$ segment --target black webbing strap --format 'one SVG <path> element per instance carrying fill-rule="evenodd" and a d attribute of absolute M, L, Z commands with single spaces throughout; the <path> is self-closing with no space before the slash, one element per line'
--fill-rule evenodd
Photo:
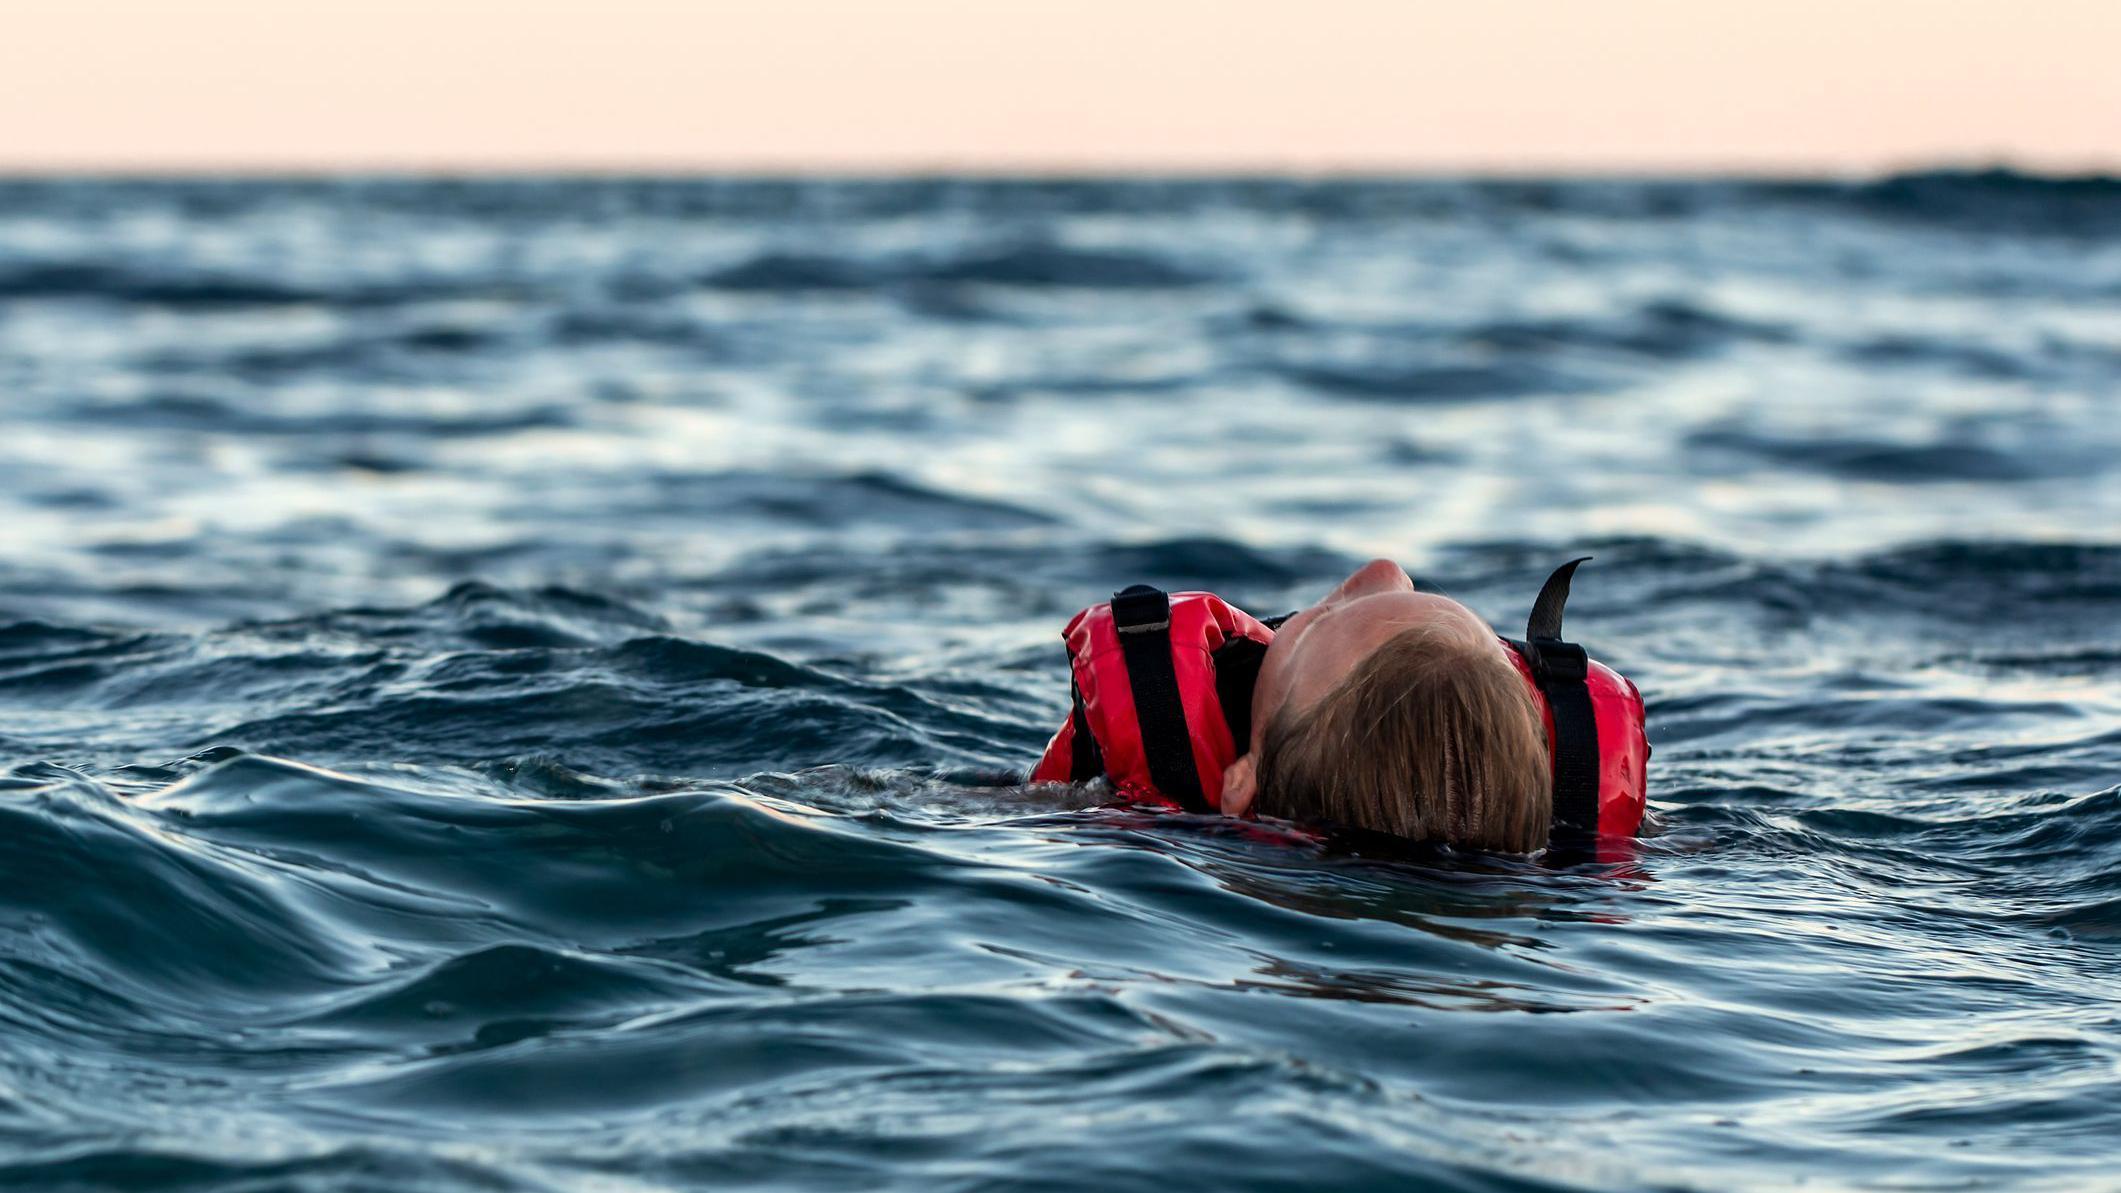
<path fill-rule="evenodd" d="M 1252 729 L 1252 699 L 1268 645 L 1248 637 L 1237 636 L 1229 638 L 1211 654 L 1219 705 L 1230 734 L 1236 756 L 1241 757 L 1249 752 Z"/>
<path fill-rule="evenodd" d="M 1574 560 L 1557 569 L 1544 584 L 1528 621 L 1526 642 L 1512 644 L 1524 655 L 1552 712 L 1554 728 L 1552 805 L 1554 834 L 1557 841 L 1594 837 L 1598 827 L 1600 772 L 1599 743 L 1596 718 L 1587 683 L 1588 657 L 1581 646 L 1561 639 L 1563 613 L 1574 571 L 1587 558 Z"/>
<path fill-rule="evenodd" d="M 1171 655 L 1169 598 L 1164 592 L 1146 585 L 1133 585 L 1113 595 L 1111 609 L 1127 672 L 1145 757 L 1152 780 L 1161 793 L 1191 812 L 1209 812 L 1195 765 L 1189 729 Z"/>
<path fill-rule="evenodd" d="M 1079 685 L 1071 679 L 1072 709 L 1072 751 L 1070 781 L 1079 783 L 1093 780 L 1103 775 L 1103 763 L 1101 749 L 1090 728 L 1085 705 Z"/>

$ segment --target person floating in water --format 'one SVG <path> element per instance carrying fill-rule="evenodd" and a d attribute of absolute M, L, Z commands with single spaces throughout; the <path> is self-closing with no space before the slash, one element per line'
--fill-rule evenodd
<path fill-rule="evenodd" d="M 1562 612 L 1578 559 L 1557 570 L 1538 595 L 1523 642 L 1501 638 L 1469 608 L 1441 595 L 1418 591 L 1402 567 L 1380 558 L 1356 570 L 1314 606 L 1281 618 L 1258 620 L 1211 594 L 1134 586 L 1076 615 L 1064 630 L 1071 663 L 1074 708 L 1030 776 L 1033 781 L 1109 780 L 1126 799 L 1233 816 L 1263 815 L 1471 848 L 1522 853 L 1634 835 L 1642 820 L 1648 755 L 1642 699 L 1632 683 L 1560 637 Z"/>

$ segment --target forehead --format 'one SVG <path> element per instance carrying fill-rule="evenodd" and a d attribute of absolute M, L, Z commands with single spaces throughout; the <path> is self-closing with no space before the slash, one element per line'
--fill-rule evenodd
<path fill-rule="evenodd" d="M 1290 698 L 1300 704 L 1326 691 L 1375 648 L 1398 633 L 1421 626 L 1478 640 L 1492 637 L 1492 632 L 1480 618 L 1458 602 L 1432 593 L 1393 591 L 1322 604 L 1292 620 L 1276 638 L 1280 663 Z"/>
<path fill-rule="evenodd" d="M 1374 637 L 1379 640 L 1405 629 L 1425 625 L 1487 633 L 1486 624 L 1459 602 L 1437 594 L 1404 590 L 1384 592 L 1324 603 L 1307 613 L 1310 619 L 1298 632 L 1305 637 L 1316 635 L 1323 638 Z"/>

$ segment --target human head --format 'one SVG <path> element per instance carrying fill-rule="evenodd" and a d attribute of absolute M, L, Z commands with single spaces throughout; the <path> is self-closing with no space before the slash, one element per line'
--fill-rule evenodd
<path fill-rule="evenodd" d="M 1251 749 L 1225 773 L 1221 808 L 1234 816 L 1254 811 L 1301 820 L 1325 820 L 1412 839 L 1526 853 L 1544 845 L 1550 820 L 1550 775 L 1546 741 L 1532 696 L 1491 628 L 1463 605 L 1436 594 L 1417 592 L 1405 572 L 1390 561 L 1374 560 L 1357 570 L 1318 603 L 1283 624 L 1263 661 L 1254 694 Z"/>

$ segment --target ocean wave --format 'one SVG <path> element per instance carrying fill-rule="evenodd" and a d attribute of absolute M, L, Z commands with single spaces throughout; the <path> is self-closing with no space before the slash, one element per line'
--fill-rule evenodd
<path fill-rule="evenodd" d="M 176 380 L 193 369 L 171 370 L 166 386 L 138 396 L 83 404 L 69 412 L 69 420 L 90 424 L 124 421 L 147 428 L 259 437 L 392 437 L 434 439 L 504 435 L 570 426 L 577 417 L 565 409 L 544 404 L 480 409 L 449 401 L 407 402 L 399 409 L 348 410 L 336 404 L 309 398 L 290 400 L 248 391 L 222 394 Z M 296 357 L 280 357 L 269 367 L 344 369 L 349 355 L 335 348 Z M 210 365 L 214 370 L 250 368 L 251 362 L 219 360 Z"/>
<path fill-rule="evenodd" d="M 2110 183 L 1975 175 L 1848 182 L 1406 179 L 616 179 L 0 180 L 0 515 L 0 1185 L 39 1188 L 1113 1187 L 1467 1187 L 2093 1186 L 2108 1178 L 2121 707 L 2112 419 Z M 1623 856 L 1571 867 L 1115 805 L 1110 789 L 1018 782 L 1068 708 L 1061 626 L 1126 583 L 1211 590 L 1260 615 L 1296 609 L 1378 554 L 1514 632 L 1551 568 L 1581 554 L 1568 632 L 1638 683 L 1649 705 L 1651 830 Z"/>
<path fill-rule="evenodd" d="M 1462 333 L 1464 341 L 1476 347 L 1510 354 L 1586 350 L 1624 353 L 1660 360 L 1681 359 L 1711 353 L 1749 342 L 1779 343 L 1794 338 L 1795 332 L 1785 325 L 1735 316 L 1682 300 L 1662 299 L 1645 303 L 1619 318 L 1527 321 L 1498 321 L 1475 325 Z"/>
<path fill-rule="evenodd" d="M 125 266 L 57 261 L 0 264 L 0 301 L 92 300 L 201 311 L 298 306 L 386 307 L 495 293 L 443 280 L 359 281 L 323 286 L 297 286 L 275 279 L 247 277 L 239 273 L 204 273 L 161 266 Z"/>
<path fill-rule="evenodd" d="M 1335 396 L 1392 403 L 1457 402 L 1591 391 L 1600 385 L 1593 379 L 1514 360 L 1490 363 L 1436 363 L 1401 365 L 1359 363 L 1337 364 L 1287 364 L 1280 369 L 1283 376 L 1304 389 Z"/>
<path fill-rule="evenodd" d="M 722 516 L 748 516 L 809 527 L 898 522 L 928 529 L 1009 528 L 1051 525 L 1053 519 L 1041 511 L 1011 502 L 933 488 L 892 472 L 879 470 L 840 475 L 796 475 L 751 471 L 649 473 L 639 478 L 642 510 L 685 512 L 712 509 Z"/>
<path fill-rule="evenodd" d="M 1885 218 L 1926 220 L 1977 229 L 1992 229 L 2039 236 L 2104 236 L 2116 229 L 2121 196 L 2121 178 L 2096 174 L 2044 176 L 2001 167 L 1979 170 L 1935 170 L 1907 172 L 1856 184 L 1777 185 L 1770 188 L 1776 194 L 1849 204 L 1859 210 Z"/>
<path fill-rule="evenodd" d="M 1788 438 L 1729 428 L 1702 431 L 1688 437 L 1687 450 L 1703 454 L 1702 466 L 1710 467 L 1709 456 L 1747 456 L 1776 465 L 1879 483 L 1913 484 L 1974 481 L 2008 483 L 2052 479 L 2058 475 L 2081 475 L 2096 468 L 2090 461 L 2061 463 L 2052 457 L 2039 460 L 1975 443 L 1912 444 L 1847 438 Z"/>
<path fill-rule="evenodd" d="M 1202 286 L 1219 279 L 1147 252 L 1083 248 L 1050 243 L 1030 242 L 939 259 L 835 257 L 810 253 L 770 252 L 707 275 L 702 284 L 712 289 L 762 292 L 839 291 L 910 285 L 976 285 L 1108 289 L 1162 289 Z"/>

